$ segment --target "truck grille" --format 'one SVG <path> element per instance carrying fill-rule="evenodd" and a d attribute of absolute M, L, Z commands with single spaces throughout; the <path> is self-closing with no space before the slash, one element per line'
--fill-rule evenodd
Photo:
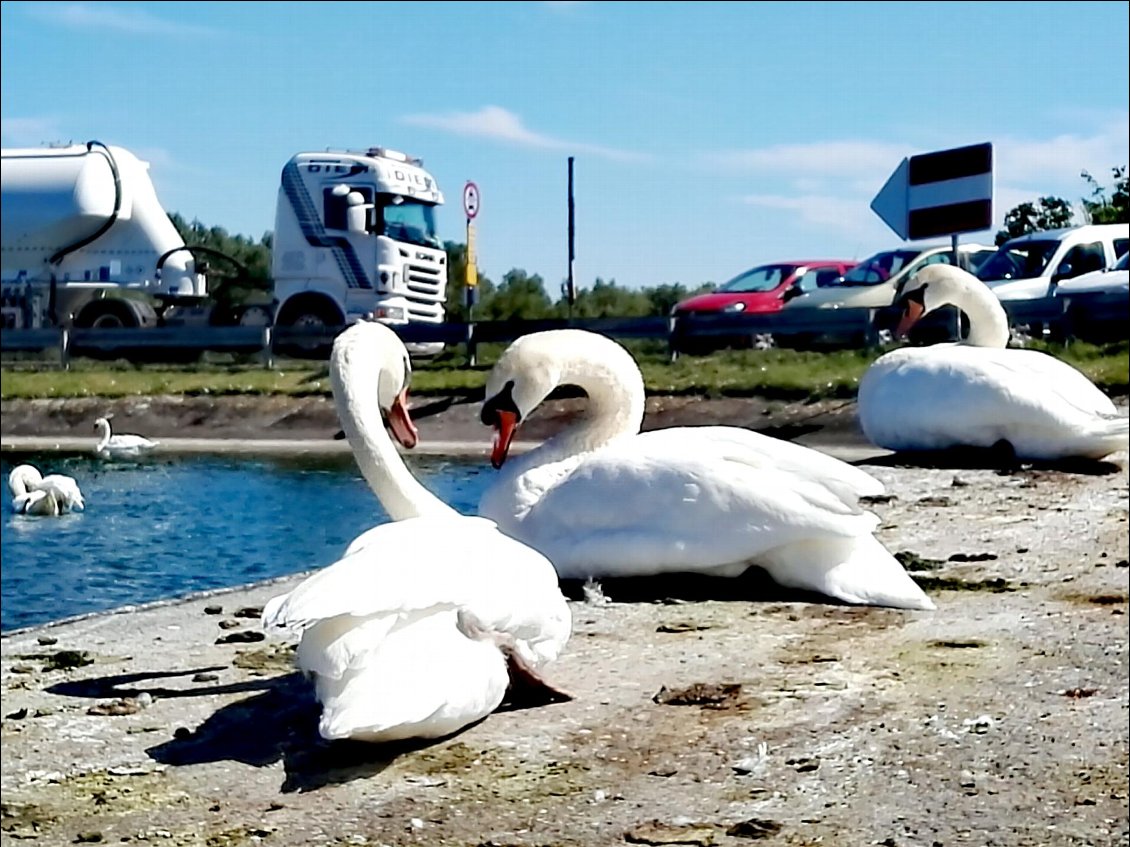
<path fill-rule="evenodd" d="M 444 265 L 432 259 L 423 260 L 418 256 L 416 261 L 409 263 L 406 267 L 406 298 L 409 302 L 409 319 L 430 322 L 441 322 L 445 297 L 446 277 Z"/>

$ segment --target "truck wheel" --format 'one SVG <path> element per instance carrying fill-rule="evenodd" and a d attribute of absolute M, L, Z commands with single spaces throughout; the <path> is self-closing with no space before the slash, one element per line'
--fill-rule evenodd
<path fill-rule="evenodd" d="M 137 328 L 139 324 L 137 317 L 127 304 L 119 300 L 111 299 L 93 301 L 85 306 L 75 318 L 74 325 L 80 328 L 104 328 L 108 329 Z"/>
<path fill-rule="evenodd" d="M 276 323 L 276 328 L 290 328 L 311 333 L 321 332 L 327 333 L 343 327 L 344 318 L 337 307 L 323 297 L 309 297 L 292 299 L 280 310 Z M 288 339 L 277 346 L 277 352 L 298 358 L 327 358 L 333 345 L 319 339 L 299 337 Z"/>
<path fill-rule="evenodd" d="M 252 305 L 243 309 L 238 318 L 238 325 L 246 327 L 266 327 L 271 325 L 271 316 L 269 310 L 263 306 Z"/>

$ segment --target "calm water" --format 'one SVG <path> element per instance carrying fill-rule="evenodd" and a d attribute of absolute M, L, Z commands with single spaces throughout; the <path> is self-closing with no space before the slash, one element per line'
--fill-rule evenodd
<path fill-rule="evenodd" d="M 356 535 L 388 518 L 349 456 L 316 459 L 224 457 L 153 458 L 135 462 L 108 462 L 86 456 L 4 453 L 1 464 L 5 503 L 0 551 L 0 629 L 6 631 L 72 616 L 291 574 L 332 563 Z M 86 501 L 86 511 L 55 518 L 28 517 L 12 513 L 6 482 L 10 468 L 26 460 L 46 473 L 63 473 L 76 477 Z M 483 461 L 409 456 L 409 463 L 417 477 L 441 498 L 463 513 L 474 514 L 480 494 L 496 473 Z"/>

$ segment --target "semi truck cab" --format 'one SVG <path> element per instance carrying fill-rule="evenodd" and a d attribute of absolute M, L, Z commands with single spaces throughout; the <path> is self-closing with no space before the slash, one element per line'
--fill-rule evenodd
<path fill-rule="evenodd" d="M 296 154 L 283 168 L 278 196 L 272 254 L 272 274 L 277 305 L 276 326 L 319 329 L 371 318 L 394 326 L 415 321 L 434 324 L 443 323 L 447 280 L 446 253 L 437 232 L 435 211 L 443 202 L 443 194 L 420 160 L 386 148 L 374 147 L 367 150 Z M 439 353 L 442 344 L 415 345 L 414 353 Z"/>

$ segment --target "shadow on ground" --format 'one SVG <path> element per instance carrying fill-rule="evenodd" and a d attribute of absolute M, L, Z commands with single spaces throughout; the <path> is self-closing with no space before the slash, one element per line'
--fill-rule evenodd
<path fill-rule="evenodd" d="M 901 451 L 882 456 L 870 458 L 856 464 L 891 467 L 967 470 L 994 470 L 1003 475 L 1033 470 L 1099 476 L 1120 472 L 1122 468 L 1118 463 L 1095 459 L 1075 458 L 1052 461 L 1030 461 L 1018 460 L 1011 450 L 995 446 L 988 448 L 976 448 L 970 447 L 931 451 Z"/>
<path fill-rule="evenodd" d="M 617 577 L 594 580 L 604 598 L 613 602 L 641 602 L 674 603 L 706 600 L 772 602 L 802 602 L 829 605 L 845 605 L 825 595 L 784 588 L 778 584 L 760 567 L 752 566 L 739 577 L 722 577 L 691 573 L 674 573 L 651 576 Z M 591 599 L 592 588 L 586 589 L 587 579 L 561 579 L 561 591 L 571 600 Z"/>

